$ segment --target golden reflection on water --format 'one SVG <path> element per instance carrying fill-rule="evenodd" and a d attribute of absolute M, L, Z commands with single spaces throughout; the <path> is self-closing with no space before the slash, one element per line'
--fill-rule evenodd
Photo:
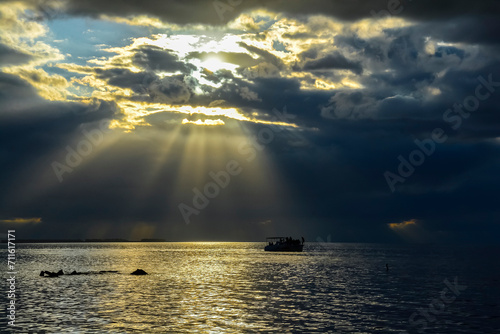
<path fill-rule="evenodd" d="M 269 291 L 258 287 L 251 279 L 252 275 L 247 272 L 250 268 L 245 260 L 249 253 L 254 253 L 256 249 L 236 249 L 237 243 L 177 243 L 167 250 L 158 249 L 152 252 L 147 248 L 120 249 L 119 255 L 127 265 L 129 271 L 137 267 L 145 270 L 151 275 L 145 276 L 127 276 L 118 281 L 113 293 L 122 298 L 104 298 L 100 300 L 100 309 L 118 309 L 122 312 L 112 312 L 111 323 L 105 327 L 112 331 L 133 327 L 137 331 L 157 328 L 174 332 L 178 331 L 189 332 L 195 331 L 212 332 L 223 332 L 232 330 L 259 330 L 261 320 L 257 315 L 264 305 L 260 303 L 269 297 Z"/>

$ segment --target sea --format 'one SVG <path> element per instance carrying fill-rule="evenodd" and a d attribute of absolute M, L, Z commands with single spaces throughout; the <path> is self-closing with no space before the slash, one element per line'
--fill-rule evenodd
<path fill-rule="evenodd" d="M 0 297 L 3 311 L 0 321 L 0 333 L 395 333 L 500 333 L 500 247 L 493 246 L 398 245 L 306 242 L 303 253 L 276 253 L 263 251 L 265 243 L 219 242 L 184 242 L 132 243 L 73 243 L 17 244 L 15 268 L 15 325 L 8 323 L 7 246 L 1 248 L 3 287 Z M 83 275 L 65 275 L 54 278 L 40 276 L 40 271 L 59 271 L 67 273 L 74 271 L 88 273 Z M 141 276 L 129 275 L 136 269 L 144 269 L 149 275 Z"/>

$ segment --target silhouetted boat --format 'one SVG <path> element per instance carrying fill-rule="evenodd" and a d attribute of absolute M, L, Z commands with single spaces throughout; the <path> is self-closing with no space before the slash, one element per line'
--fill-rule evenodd
<path fill-rule="evenodd" d="M 264 249 L 266 251 L 289 252 L 302 252 L 304 243 L 304 239 L 302 236 L 302 242 L 298 239 L 293 239 L 290 237 L 267 237 L 266 240 L 267 244 Z"/>

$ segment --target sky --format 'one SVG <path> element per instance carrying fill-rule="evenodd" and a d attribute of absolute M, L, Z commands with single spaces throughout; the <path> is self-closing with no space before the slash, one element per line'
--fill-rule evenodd
<path fill-rule="evenodd" d="M 226 0 L 215 1 L 59 0 L 4 1 L 0 2 L 0 226 L 2 235 L 14 228 L 18 239 L 159 238 L 174 241 L 263 241 L 266 236 L 304 236 L 307 241 L 440 243 L 497 243 L 500 236 L 500 111 L 500 5 L 499 1 L 423 0 L 330 1 Z"/>

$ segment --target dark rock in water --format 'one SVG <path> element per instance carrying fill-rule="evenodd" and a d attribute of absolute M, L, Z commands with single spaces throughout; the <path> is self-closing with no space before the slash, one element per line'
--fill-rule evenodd
<path fill-rule="evenodd" d="M 70 275 L 87 275 L 91 273 L 89 272 L 78 272 L 74 270 L 74 271 L 69 274 Z"/>
<path fill-rule="evenodd" d="M 114 273 L 118 273 L 118 271 L 110 270 L 101 271 L 97 272 L 96 271 L 84 272 L 78 272 L 75 270 L 69 273 L 65 274 L 62 269 L 57 272 L 43 271 L 41 271 L 40 274 L 41 277 L 57 277 L 63 275 L 84 275 L 95 274 Z M 139 269 L 135 272 L 131 274 L 138 275 L 147 275 L 147 273 L 142 270 Z"/>
<path fill-rule="evenodd" d="M 144 270 L 140 269 L 137 269 L 137 270 L 131 273 L 131 275 L 147 275 L 147 274 Z"/>
<path fill-rule="evenodd" d="M 59 275 L 60 274 L 48 271 L 42 271 L 40 274 L 40 276 L 47 277 L 58 277 Z"/>

